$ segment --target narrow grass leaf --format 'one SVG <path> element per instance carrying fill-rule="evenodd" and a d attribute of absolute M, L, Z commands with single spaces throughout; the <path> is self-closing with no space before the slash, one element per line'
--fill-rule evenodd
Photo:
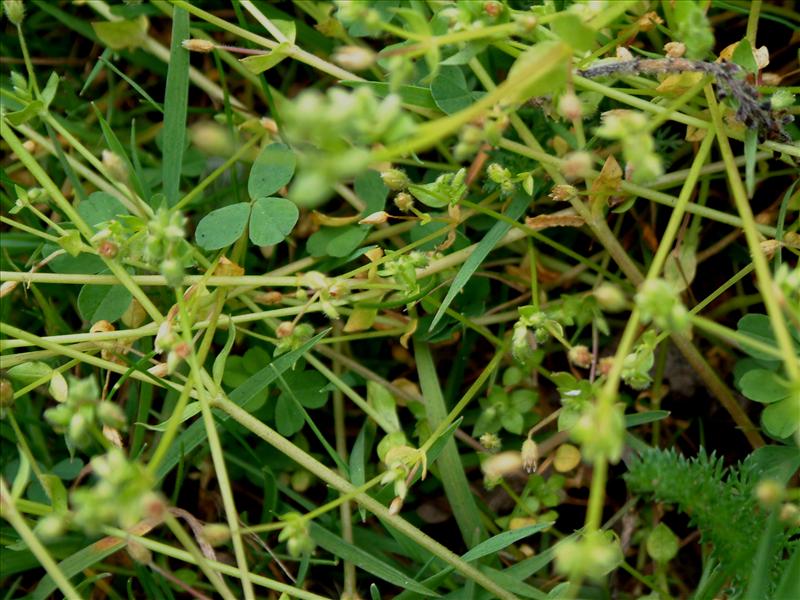
<path fill-rule="evenodd" d="M 390 565 L 377 558 L 371 553 L 355 546 L 317 524 L 311 523 L 311 535 L 318 545 L 341 559 L 352 563 L 361 569 L 385 581 L 427 597 L 438 597 L 438 594 Z"/>
<path fill-rule="evenodd" d="M 160 104 L 153 99 L 145 90 L 107 59 L 105 53 L 98 58 L 98 62 L 104 64 L 130 85 L 136 92 L 140 94 L 145 101 L 151 105 L 154 109 L 163 114 L 163 109 Z"/>
<path fill-rule="evenodd" d="M 758 546 L 753 560 L 749 583 L 743 598 L 768 598 L 770 572 L 776 548 L 776 544 L 779 540 L 777 535 L 781 526 L 778 517 L 777 511 L 773 510 L 770 515 L 759 541 Z"/>
<path fill-rule="evenodd" d="M 462 462 L 454 439 L 450 438 L 445 443 L 437 462 L 441 481 L 463 539 L 467 547 L 471 547 L 486 536 L 475 499 L 470 489 Z M 428 344 L 415 337 L 414 342 L 414 350 L 421 390 L 425 401 L 426 416 L 431 430 L 435 430 L 447 417 L 448 412 L 446 408 L 433 357 Z"/>
<path fill-rule="evenodd" d="M 354 486 L 359 487 L 366 482 L 365 469 L 365 459 L 366 433 L 369 421 L 366 421 L 362 427 L 353 445 L 351 452 L 349 461 L 350 475 L 350 481 Z M 359 511 L 362 521 L 366 520 L 366 510 L 360 505 L 358 505 Z"/>
<path fill-rule="evenodd" d="M 105 119 L 97 107 L 93 102 L 92 107 L 95 113 L 101 128 L 103 135 L 110 150 L 122 160 L 130 176 L 130 182 L 135 192 L 142 198 L 147 199 L 144 192 L 144 187 L 139 179 L 128 155 L 118 138 Z"/>
<path fill-rule="evenodd" d="M 545 529 L 553 524 L 545 522 L 532 525 L 518 529 L 503 532 L 477 545 L 462 556 L 462 559 L 466 561 L 472 561 L 495 553 L 518 541 Z"/>
<path fill-rule="evenodd" d="M 626 428 L 632 428 L 644 424 L 664 419 L 670 415 L 670 411 L 660 410 L 656 410 L 652 411 L 646 411 L 644 412 L 625 415 L 625 424 Z"/>
<path fill-rule="evenodd" d="M 800 597 L 800 545 L 795 545 L 793 552 L 786 564 L 782 577 L 774 594 L 772 600 L 795 600 Z"/>
<path fill-rule="evenodd" d="M 463 264 L 452 283 L 430 326 L 429 331 L 433 330 L 459 292 L 461 291 L 486 257 L 500 240 L 511 228 L 511 223 L 500 221 L 492 226 L 472 253 Z M 531 200 L 529 196 L 522 194 L 517 194 L 507 210 L 506 216 L 516 221 L 524 212 Z"/>
<path fill-rule="evenodd" d="M 82 97 L 84 93 L 100 73 L 106 64 L 110 64 L 106 61 L 114 52 L 109 48 L 105 48 L 87 77 L 78 95 Z"/>
<path fill-rule="evenodd" d="M 189 38 L 189 14 L 182 9 L 173 6 L 172 19 L 172 30 L 169 67 L 167 75 L 164 108 L 164 138 L 162 170 L 163 190 L 169 206 L 173 206 L 178 202 L 181 173 L 186 136 L 186 122 L 189 80 L 189 52 L 182 47 L 182 41 Z"/>

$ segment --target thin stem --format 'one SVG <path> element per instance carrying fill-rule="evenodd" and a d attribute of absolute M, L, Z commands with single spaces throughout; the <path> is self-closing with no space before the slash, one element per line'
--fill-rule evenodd
<path fill-rule="evenodd" d="M 51 199 L 56 205 L 76 227 L 90 244 L 93 232 L 70 202 L 65 198 L 60 189 L 34 158 L 27 150 L 4 120 L 0 120 L 0 134 L 34 177 L 50 195 Z M 131 278 L 127 271 L 115 260 L 99 255 L 108 268 L 139 302 L 154 321 L 160 322 L 164 318 L 149 298 Z"/>
<path fill-rule="evenodd" d="M 234 596 L 222 577 L 211 566 L 208 559 L 204 557 L 199 549 L 174 516 L 167 512 L 165 514 L 165 523 L 176 538 L 186 549 L 188 554 L 192 557 L 193 561 L 201 570 L 220 595 L 226 600 L 236 600 Z"/>
<path fill-rule="evenodd" d="M 18 511 L 8 489 L 4 478 L 0 478 L 0 512 L 17 532 L 27 548 L 36 558 L 38 562 L 45 570 L 68 600 L 81 600 L 81 596 L 69 581 L 45 547 L 30 528 L 23 517 Z"/>
<path fill-rule="evenodd" d="M 367 494 L 358 494 L 354 499 L 368 510 L 400 532 L 454 568 L 466 577 L 474 581 L 502 600 L 516 600 L 516 596 L 497 584 L 477 569 L 466 563 L 454 553 L 400 517 L 392 513 L 384 506 Z M 257 419 L 227 399 L 221 397 L 214 399 L 213 404 L 231 416 L 234 420 L 318 477 L 341 492 L 346 493 L 354 490 L 355 486 L 347 481 Z"/>
<path fill-rule="evenodd" d="M 711 86 L 706 87 L 706 96 L 713 121 L 717 130 L 716 134 L 719 148 L 726 166 L 729 184 L 737 210 L 741 218 L 747 244 L 752 258 L 758 284 L 777 343 L 783 355 L 783 359 L 787 374 L 793 382 L 800 382 L 800 362 L 796 355 L 790 335 L 774 290 L 774 285 L 766 257 L 760 246 L 760 242 L 754 219 L 744 186 L 735 163 L 729 141 L 722 128 L 722 116 Z"/>

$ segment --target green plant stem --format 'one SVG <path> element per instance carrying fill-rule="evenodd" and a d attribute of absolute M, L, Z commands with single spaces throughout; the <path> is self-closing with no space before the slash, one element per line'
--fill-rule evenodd
<path fill-rule="evenodd" d="M 756 42 L 758 23 L 762 5 L 762 0 L 752 0 L 749 5 L 748 10 L 748 18 L 746 32 L 746 37 L 750 44 L 752 49 L 756 50 Z"/>
<path fill-rule="evenodd" d="M 564 161 L 545 152 L 502 137 L 498 145 L 503 148 L 535 160 L 544 166 L 549 165 L 556 168 L 560 168 Z M 674 208 L 677 202 L 676 197 L 642 186 L 628 182 L 621 181 L 621 189 L 626 193 L 644 198 L 660 204 Z M 738 228 L 742 227 L 742 219 L 721 211 L 689 202 L 686 207 L 686 211 L 693 214 Z M 758 224 L 757 230 L 767 236 L 775 238 L 776 228 Z M 588 177 L 592 179 L 599 176 L 599 171 L 591 171 Z M 681 171 L 681 181 L 685 181 L 685 174 Z"/>
<path fill-rule="evenodd" d="M 177 540 L 186 548 L 187 552 L 193 559 L 193 563 L 197 565 L 224 600 L 235 600 L 235 597 L 223 579 L 217 571 L 213 569 L 208 560 L 200 551 L 198 547 L 173 515 L 166 513 L 164 521 Z"/>
<path fill-rule="evenodd" d="M 777 343 L 783 355 L 783 360 L 787 374 L 793 382 L 800 382 L 800 361 L 796 355 L 790 335 L 774 290 L 774 285 L 767 260 L 761 248 L 756 226 L 744 186 L 736 166 L 728 138 L 722 128 L 722 116 L 711 86 L 706 87 L 706 96 L 711 114 L 716 130 L 716 135 L 720 152 L 726 165 L 729 184 L 737 210 L 742 220 L 742 226 L 755 270 L 757 280 Z"/>
<path fill-rule="evenodd" d="M 263 137 L 263 133 L 252 137 L 238 148 L 234 154 L 218 167 L 197 185 L 193 189 L 177 202 L 173 209 L 177 211 L 182 210 L 186 207 L 206 189 L 210 185 L 224 173 L 232 167 L 256 145 Z"/>
<path fill-rule="evenodd" d="M 66 140 L 69 145 L 73 148 L 91 165 L 95 168 L 97 172 L 104 175 L 106 181 L 124 198 L 123 203 L 133 214 L 143 217 L 149 217 L 153 215 L 152 209 L 128 187 L 121 183 L 117 182 L 110 176 L 106 174 L 108 170 L 102 162 L 83 144 L 54 116 L 46 112 L 41 118 Z"/>
<path fill-rule="evenodd" d="M 440 544 L 400 517 L 391 513 L 385 506 L 366 494 L 360 494 L 355 497 L 357 502 L 381 519 L 445 562 L 466 577 L 474 581 L 502 600 L 516 600 L 516 596 L 496 584 L 480 571 L 461 560 L 459 556 Z M 347 481 L 257 419 L 225 398 L 215 398 L 212 404 L 230 415 L 234 420 L 319 478 L 343 493 L 353 491 L 356 487 Z"/>
<path fill-rule="evenodd" d="M 334 429 L 336 450 L 342 460 L 346 462 L 348 458 L 346 423 L 345 406 L 343 392 L 337 387 L 333 392 Z M 349 600 L 357 599 L 357 574 L 355 565 L 350 561 L 344 561 L 343 568 L 343 578 L 344 596 Z M 347 543 L 352 544 L 354 540 L 351 504 L 349 499 L 345 499 L 340 506 L 340 516 L 342 537 Z M 342 373 L 341 363 L 333 363 L 333 372 L 339 378 Z M 344 342 L 338 341 L 335 346 L 340 352 Z"/>
<path fill-rule="evenodd" d="M 230 532 L 245 599 L 254 600 L 255 596 L 251 581 L 247 576 L 249 570 L 240 528 L 238 514 L 228 474 L 221 442 L 210 407 L 209 394 L 203 383 L 214 385 L 213 381 L 201 382 L 202 374 L 207 374 L 201 365 L 196 354 L 192 350 L 187 358 L 190 369 L 190 383 L 197 391 L 204 425 L 217 481 Z M 189 313 L 182 293 L 176 291 L 176 298 L 180 313 L 181 333 L 184 343 L 191 347 L 192 339 Z M 169 421 L 174 421 L 175 416 L 181 417 L 185 406 L 180 400 L 188 399 L 188 394 L 182 394 Z M 157 467 L 158 463 L 151 462 L 147 467 L 152 474 Z M 220 305 L 218 302 L 215 312 L 211 319 L 212 323 L 219 314 Z M 209 330 L 213 331 L 217 328 L 212 326 Z M 216 393 L 221 393 L 221 390 L 212 390 Z"/>
<path fill-rule="evenodd" d="M 105 534 L 123 541 L 134 540 L 153 552 L 193 565 L 199 565 L 195 557 L 189 552 L 149 538 L 130 533 L 124 530 L 112 527 L 105 527 L 103 530 Z M 279 582 L 257 574 L 249 573 L 248 577 L 253 583 L 262 587 L 282 593 L 290 594 L 292 598 L 297 598 L 301 600 L 330 600 L 328 598 L 294 587 Z M 239 576 L 238 569 L 232 565 L 204 558 L 205 562 L 213 571 L 235 577 Z"/>
<path fill-rule="evenodd" d="M 109 193 L 117 199 L 133 214 L 137 214 L 140 210 L 139 205 L 133 202 L 124 187 L 116 182 L 110 182 L 105 178 L 100 176 L 93 170 L 87 167 L 70 154 L 63 155 L 69 165 L 74 171 L 100 190 Z M 52 156 L 58 156 L 57 150 L 49 138 L 41 136 L 32 128 L 27 125 L 22 125 L 16 128 L 19 132 L 45 150 Z"/>
<path fill-rule="evenodd" d="M 669 113 L 668 109 L 619 90 L 576 75 L 574 79 L 577 87 L 590 91 L 598 92 L 603 95 L 639 109 L 645 112 L 661 115 L 668 114 L 671 120 L 702 129 L 708 129 L 712 124 L 701 119 L 678 112 Z M 760 147 L 784 153 L 794 157 L 800 157 L 800 150 L 797 146 L 778 142 L 769 141 L 759 144 Z M 730 132 L 723 130 L 727 136 L 737 139 L 744 138 L 744 134 L 734 135 Z"/>
<path fill-rule="evenodd" d="M 445 419 L 439 422 L 437 426 L 426 441 L 420 448 L 421 452 L 426 453 L 436 441 L 444 432 L 458 417 L 470 402 L 484 386 L 486 382 L 495 372 L 506 353 L 510 340 L 509 338 L 497 349 L 493 357 L 478 377 L 468 389 L 459 401 L 451 410 Z"/>
<path fill-rule="evenodd" d="M 569 50 L 564 44 L 553 48 L 536 63 L 531 64 L 505 81 L 476 102 L 452 115 L 428 122 L 419 127 L 413 138 L 399 142 L 374 153 L 373 162 L 392 161 L 395 157 L 422 151 L 434 145 L 440 140 L 455 132 L 467 123 L 478 117 L 497 103 L 518 98 L 526 87 L 550 74 L 553 66 L 561 64 L 566 60 Z"/>
<path fill-rule="evenodd" d="M 3 118 L 0 122 L 0 134 L 34 177 L 50 195 L 50 197 L 55 204 L 76 227 L 87 241 L 91 242 L 93 232 L 61 192 L 59 188 L 23 145 Z M 153 320 L 160 323 L 164 318 L 142 289 L 131 280 L 130 274 L 115 260 L 98 255 L 116 277 L 131 293 L 139 302 Z"/>
<path fill-rule="evenodd" d="M 396 428 L 382 417 L 367 401 L 313 355 L 309 353 L 305 357 L 308 362 L 349 398 L 368 416 L 382 429 L 387 433 L 393 432 Z"/>
<path fill-rule="evenodd" d="M 205 21 L 213 24 L 244 39 L 271 50 L 277 47 L 278 43 L 234 25 L 184 0 L 169 0 L 174 5 Z M 306 51 L 293 44 L 289 47 L 288 56 L 319 70 L 337 79 L 363 81 L 361 77 L 326 61 L 315 55 Z"/>
<path fill-rule="evenodd" d="M 68 600 L 81 600 L 81 596 L 68 580 L 45 547 L 30 528 L 23 517 L 18 511 L 8 489 L 4 478 L 0 478 L 0 512 L 3 518 L 9 522 L 38 562 L 45 570 Z"/>
<path fill-rule="evenodd" d="M 467 479 L 455 440 L 451 437 L 445 444 L 436 462 L 439 467 L 439 474 L 448 500 L 465 544 L 469 549 L 486 538 L 486 533 L 481 524 L 481 518 Z M 414 336 L 413 341 L 415 359 L 422 393 L 425 400 L 424 404 L 429 427 L 434 431 L 443 423 L 447 421 L 447 410 L 437 374 L 433 357 L 428 344 Z"/>
<path fill-rule="evenodd" d="M 782 360 L 783 356 L 782 352 L 778 349 L 770 345 L 756 339 L 724 326 L 711 319 L 698 316 L 693 316 L 691 320 L 693 326 L 715 336 L 735 344 L 740 348 L 751 348 L 760 352 L 771 356 L 777 360 Z"/>

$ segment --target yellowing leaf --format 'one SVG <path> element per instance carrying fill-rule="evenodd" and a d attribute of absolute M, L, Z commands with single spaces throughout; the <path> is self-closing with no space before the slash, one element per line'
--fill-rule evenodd
<path fill-rule="evenodd" d="M 574 214 L 552 214 L 550 215 L 538 215 L 534 217 L 526 217 L 525 222 L 526 226 L 538 230 L 553 227 L 579 227 L 585 224 L 584 218 Z"/>
<path fill-rule="evenodd" d="M 356 306 L 350 315 L 343 329 L 345 333 L 350 333 L 367 330 L 371 328 L 376 318 L 378 310 L 375 308 L 360 307 Z"/>
<path fill-rule="evenodd" d="M 682 73 L 669 75 L 657 86 L 656 91 L 665 94 L 674 95 L 678 95 L 684 92 L 699 82 L 705 76 L 701 73 L 693 72 L 686 72 Z"/>
<path fill-rule="evenodd" d="M 112 50 L 121 50 L 127 48 L 134 48 L 142 46 L 146 40 L 149 23 L 148 18 L 143 15 L 134 20 L 126 20 L 95 22 L 91 23 L 92 28 L 102 43 Z"/>
<path fill-rule="evenodd" d="M 322 226 L 337 227 L 341 227 L 355 223 L 359 221 L 361 215 L 356 215 L 344 217 L 332 217 L 318 211 L 312 211 L 312 219 L 315 224 Z"/>
<path fill-rule="evenodd" d="M 596 201 L 600 201 L 618 192 L 623 176 L 623 171 L 613 155 L 609 155 L 604 164 L 598 177 L 592 183 L 590 189 L 590 195 L 593 205 Z"/>

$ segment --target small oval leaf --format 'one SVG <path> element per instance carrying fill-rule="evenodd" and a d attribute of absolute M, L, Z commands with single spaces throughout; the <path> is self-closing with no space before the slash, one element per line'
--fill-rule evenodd
<path fill-rule="evenodd" d="M 230 245 L 240 237 L 245 228 L 250 212 L 250 203 L 237 203 L 213 211 L 201 219 L 197 227 L 195 238 L 199 246 L 205 250 L 216 250 Z"/>
<path fill-rule="evenodd" d="M 293 152 L 286 145 L 275 143 L 264 148 L 257 157 L 251 169 L 248 181 L 248 192 L 252 200 L 262 197 L 270 196 L 290 181 L 295 171 L 296 165 L 296 158 Z"/>
<path fill-rule="evenodd" d="M 122 316 L 130 304 L 132 296 L 128 289 L 121 285 L 84 285 L 81 289 L 78 296 L 78 309 L 82 318 L 90 324 L 102 320 L 113 322 Z"/>
<path fill-rule="evenodd" d="M 250 241 L 259 246 L 267 246 L 279 243 L 291 232 L 299 217 L 299 211 L 296 205 L 287 199 L 275 197 L 258 198 L 253 204 L 249 230 Z"/>

